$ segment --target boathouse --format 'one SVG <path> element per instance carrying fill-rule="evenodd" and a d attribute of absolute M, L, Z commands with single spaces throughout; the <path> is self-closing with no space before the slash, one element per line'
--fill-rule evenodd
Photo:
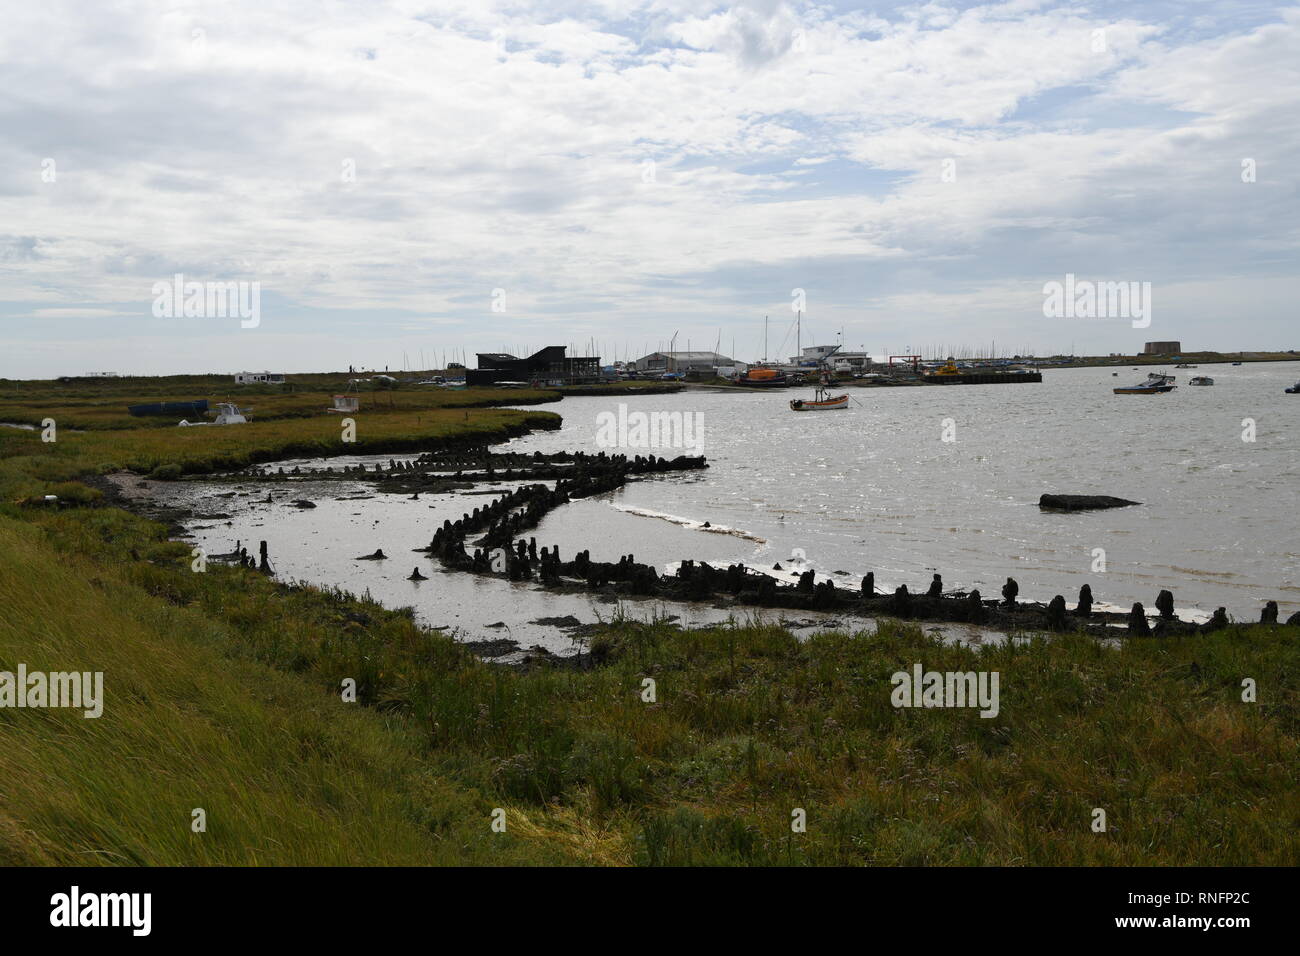
<path fill-rule="evenodd" d="M 548 346 L 523 359 L 506 353 L 477 353 L 478 368 L 466 370 L 466 384 L 470 386 L 488 386 L 503 382 L 586 384 L 601 381 L 600 357 L 567 357 L 565 346 Z"/>
<path fill-rule="evenodd" d="M 733 359 L 712 351 L 658 351 L 635 360 L 636 371 L 652 373 L 679 372 L 683 373 L 700 372 L 711 374 L 720 367 L 732 367 L 739 364 Z"/>

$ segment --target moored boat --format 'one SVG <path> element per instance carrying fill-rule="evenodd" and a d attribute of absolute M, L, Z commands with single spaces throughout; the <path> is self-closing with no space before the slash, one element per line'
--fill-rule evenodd
<path fill-rule="evenodd" d="M 250 421 L 248 414 L 252 412 L 253 408 L 240 408 L 232 403 L 218 403 L 215 420 L 211 422 L 191 422 L 187 420 L 183 420 L 177 424 L 183 427 L 242 424 Z"/>
<path fill-rule="evenodd" d="M 1300 382 L 1297 382 L 1294 386 L 1288 387 L 1284 389 L 1285 393 L 1292 394 L 1300 394 Z"/>
<path fill-rule="evenodd" d="M 209 407 L 207 399 L 189 401 L 167 401 L 132 405 L 128 406 L 129 414 L 136 417 L 149 416 L 201 415 L 206 413 Z"/>
<path fill-rule="evenodd" d="M 791 409 L 795 411 L 830 410 L 844 409 L 848 407 L 849 396 L 847 393 L 836 396 L 829 395 L 824 387 L 818 387 L 815 392 L 815 396 L 812 400 L 797 399 L 791 400 L 789 404 Z"/>
<path fill-rule="evenodd" d="M 961 376 L 962 372 L 957 366 L 955 358 L 950 356 L 942 367 L 924 374 L 928 377 L 955 376 Z"/>
<path fill-rule="evenodd" d="M 1214 385 L 1214 380 L 1212 377 L 1204 376 L 1191 377 L 1188 384 L 1192 386 L 1209 386 Z"/>
<path fill-rule="evenodd" d="M 1169 392 L 1175 390 L 1177 386 L 1171 385 L 1153 385 L 1144 383 L 1139 385 L 1128 387 L 1118 387 L 1113 389 L 1113 394 L 1156 394 Z"/>
<path fill-rule="evenodd" d="M 763 366 L 752 366 L 735 379 L 737 384 L 750 387 L 784 387 L 789 384 L 785 373 L 779 369 Z"/>
<path fill-rule="evenodd" d="M 1173 382 L 1173 377 L 1157 373 L 1151 373 L 1146 381 L 1133 386 L 1125 387 L 1118 387 L 1113 389 L 1113 394 L 1157 394 L 1169 392 L 1175 390 L 1176 386 Z"/>

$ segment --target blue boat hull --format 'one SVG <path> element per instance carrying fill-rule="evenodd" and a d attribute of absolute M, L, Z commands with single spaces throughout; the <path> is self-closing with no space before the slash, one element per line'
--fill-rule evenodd
<path fill-rule="evenodd" d="M 200 415 L 208 412 L 208 400 L 195 400 L 183 402 L 162 402 L 141 404 L 128 406 L 129 415 L 140 417 L 151 416 Z"/>

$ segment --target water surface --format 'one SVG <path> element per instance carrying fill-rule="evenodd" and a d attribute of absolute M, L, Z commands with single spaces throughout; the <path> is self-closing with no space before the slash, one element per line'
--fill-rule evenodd
<path fill-rule="evenodd" d="M 1123 607 L 1140 600 L 1150 608 L 1160 588 L 1169 588 L 1182 612 L 1196 618 L 1223 604 L 1236 617 L 1255 620 L 1265 599 L 1277 599 L 1284 617 L 1300 609 L 1297 579 L 1297 480 L 1300 476 L 1293 423 L 1300 399 L 1282 391 L 1300 376 L 1300 362 L 1178 369 L 1180 384 L 1191 374 L 1211 374 L 1218 384 L 1159 396 L 1114 396 L 1113 385 L 1146 377 L 1143 372 L 1079 369 L 1047 371 L 1042 384 L 856 389 L 847 412 L 793 413 L 786 402 L 806 390 L 743 393 L 694 391 L 654 396 L 567 398 L 554 409 L 565 417 L 562 429 L 525 436 L 501 447 L 516 451 L 599 450 L 600 413 L 626 411 L 700 413 L 709 470 L 643 477 L 615 492 L 556 509 L 534 533 L 540 545 L 558 545 L 566 558 L 586 547 L 600 561 L 630 553 L 667 571 L 680 559 L 807 567 L 851 587 L 870 570 L 881 587 L 925 588 L 937 570 L 948 588 L 975 588 L 996 597 L 1007 575 L 1018 579 L 1022 599 L 1045 600 L 1060 592 L 1072 603 L 1081 583 L 1089 582 L 1099 603 Z M 410 550 L 427 544 L 435 527 L 489 499 L 475 495 L 382 495 L 366 482 L 304 482 L 270 488 L 252 482 L 235 487 L 183 482 L 164 490 L 229 518 L 196 520 L 190 530 L 210 553 L 266 538 L 278 575 L 368 593 L 392 606 L 415 606 L 422 620 L 473 640 L 505 636 L 560 652 L 573 646 L 565 630 L 529 622 L 568 614 L 587 622 L 622 614 L 644 618 L 672 614 L 689 624 L 726 619 L 730 612 L 707 605 L 608 602 L 598 596 L 550 594 L 534 585 L 439 571 L 438 563 Z M 1044 492 L 1108 494 L 1143 502 L 1139 507 L 1073 514 L 1043 512 L 1036 503 Z M 287 462 L 322 467 L 390 456 Z M 609 449 L 672 456 L 688 449 Z M 1243 441 L 1243 419 L 1255 420 L 1255 441 Z M 381 546 L 389 561 L 356 561 Z M 291 500 L 315 498 L 317 509 L 297 510 Z M 430 581 L 405 580 L 417 565 Z M 1099 549 L 1104 550 L 1105 572 L 1094 571 Z"/>

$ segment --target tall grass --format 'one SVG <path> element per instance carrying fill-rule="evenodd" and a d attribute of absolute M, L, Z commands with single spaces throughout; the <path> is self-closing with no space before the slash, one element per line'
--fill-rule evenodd
<path fill-rule="evenodd" d="M 1109 649 L 1084 636 L 973 648 L 946 645 L 914 626 L 888 622 L 872 633 L 821 634 L 801 642 L 783 628 L 755 623 L 684 632 L 665 624 L 610 623 L 601 638 L 606 665 L 586 672 L 539 666 L 525 673 L 484 663 L 444 636 L 418 628 L 411 615 L 337 593 L 282 586 L 255 573 L 223 568 L 191 574 L 183 547 L 162 540 L 160 529 L 111 508 L 49 518 L 46 530 L 62 552 L 92 556 L 99 567 L 129 546 L 141 556 L 117 569 L 126 585 L 193 616 L 205 626 L 185 629 L 198 654 L 212 648 L 197 636 L 217 629 L 225 656 L 296 675 L 332 697 L 345 677 L 356 679 L 363 708 L 384 716 L 418 752 L 423 771 L 451 792 L 480 794 L 465 822 L 475 846 L 492 835 L 472 829 L 486 806 L 509 808 L 515 853 L 602 863 L 685 864 L 860 864 L 1151 865 L 1295 863 L 1298 858 L 1300 767 L 1297 628 L 1234 629 L 1194 638 L 1133 640 Z M 894 709 L 889 676 L 917 662 L 932 670 L 997 670 L 1001 676 L 1001 713 L 989 720 L 970 710 Z M 1261 689 L 1258 703 L 1241 701 L 1241 680 L 1248 675 Z M 794 809 L 807 812 L 807 833 L 791 832 Z M 1108 831 L 1092 832 L 1094 808 L 1106 810 Z M 641 698 L 647 677 L 655 681 L 655 702 Z"/>
<path fill-rule="evenodd" d="M 491 802 L 481 793 L 432 774 L 419 758 L 420 742 L 408 726 L 253 662 L 231 659 L 223 650 L 236 638 L 223 622 L 150 595 L 83 561 L 54 553 L 36 529 L 0 524 L 0 670 L 88 670 L 104 672 L 104 715 L 87 720 L 80 710 L 0 709 L 0 863 L 9 865 L 180 864 L 401 865 L 548 861 L 558 855 L 511 839 L 489 839 Z M 206 832 L 192 832 L 193 809 L 206 810 Z"/>

